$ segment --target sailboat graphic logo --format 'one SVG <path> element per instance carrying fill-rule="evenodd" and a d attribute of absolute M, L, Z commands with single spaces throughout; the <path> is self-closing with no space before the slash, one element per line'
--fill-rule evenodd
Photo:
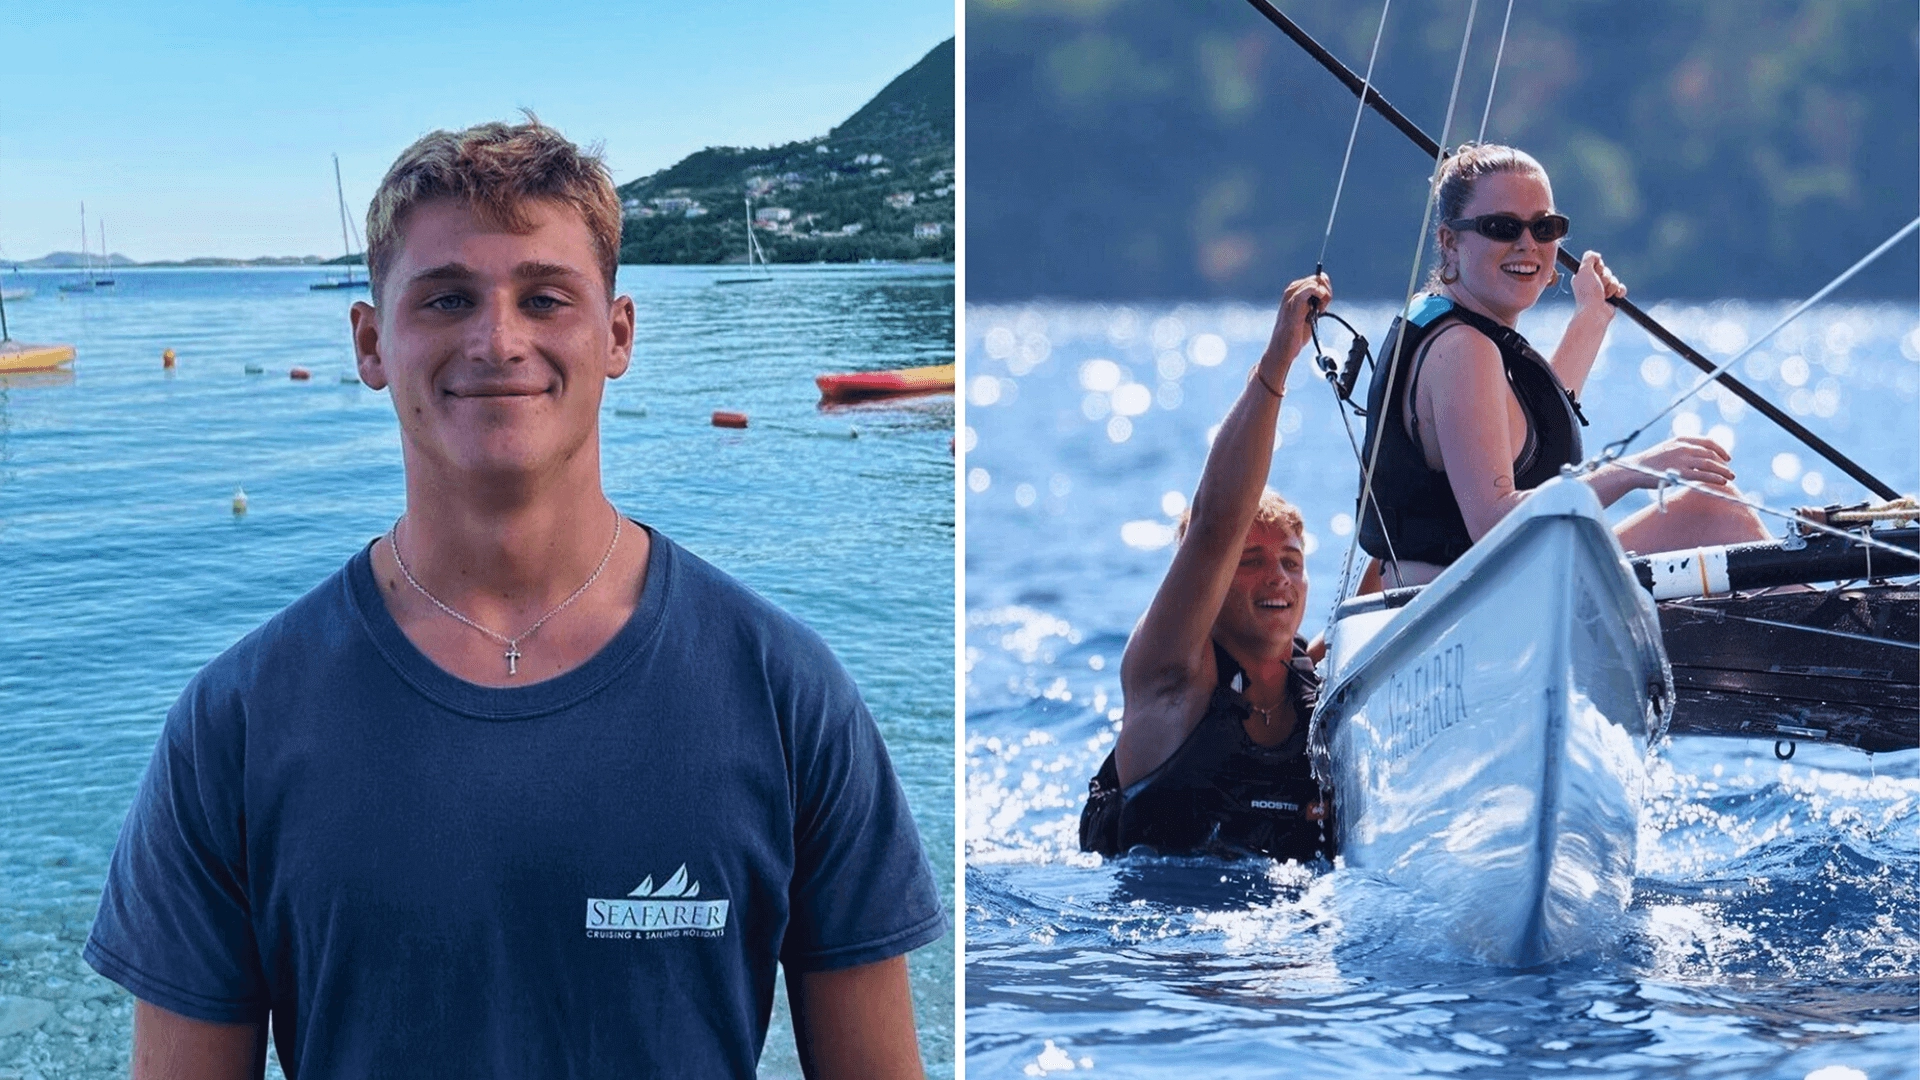
<path fill-rule="evenodd" d="M 724 935 L 730 907 L 728 899 L 700 898 L 701 884 L 689 877 L 687 866 L 683 863 L 665 882 L 656 887 L 651 874 L 622 899 L 591 898 L 587 902 L 585 929 L 589 937 L 620 939 L 693 936 L 714 937 Z"/>
<path fill-rule="evenodd" d="M 698 895 L 700 886 L 698 882 L 689 883 L 686 865 L 682 865 L 666 883 L 656 889 L 650 874 L 636 889 L 628 894 L 629 897 L 644 898 L 692 898 Z"/>

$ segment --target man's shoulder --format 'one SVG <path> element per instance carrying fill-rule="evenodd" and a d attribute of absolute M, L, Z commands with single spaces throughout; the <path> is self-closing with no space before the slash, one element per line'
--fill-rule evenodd
<path fill-rule="evenodd" d="M 767 684 L 780 699 L 836 701 L 859 695 L 850 676 L 823 637 L 806 623 L 739 579 L 681 546 L 669 549 L 668 633 L 681 637 L 682 644 L 696 650 L 705 664 L 732 671 L 738 676 Z M 656 542 L 673 543 L 656 532 Z"/>
<path fill-rule="evenodd" d="M 673 578 L 668 603 L 683 612 L 698 616 L 704 629 L 746 642 L 762 643 L 777 652 L 828 650 L 820 636 L 800 619 L 737 578 L 655 531 L 654 540 L 668 545 Z"/>

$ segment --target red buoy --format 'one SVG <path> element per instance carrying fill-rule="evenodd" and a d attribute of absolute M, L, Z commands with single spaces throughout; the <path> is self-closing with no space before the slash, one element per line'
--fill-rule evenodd
<path fill-rule="evenodd" d="M 297 366 L 290 369 L 289 374 L 290 379 L 297 381 L 308 381 L 311 377 L 311 372 L 307 369 Z"/>
<path fill-rule="evenodd" d="M 748 415 L 743 412 L 717 410 L 712 413 L 711 422 L 713 427 L 744 429 L 748 427 Z"/>

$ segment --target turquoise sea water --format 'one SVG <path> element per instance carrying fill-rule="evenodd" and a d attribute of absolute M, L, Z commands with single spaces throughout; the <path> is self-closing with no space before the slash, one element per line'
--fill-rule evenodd
<path fill-rule="evenodd" d="M 1716 1077 L 1854 1080 L 1920 1076 L 1920 751 L 1879 755 L 1802 745 L 1791 763 L 1775 760 L 1770 742 L 1692 739 L 1671 744 L 1654 763 L 1655 797 L 1643 822 L 1635 900 L 1621 936 L 1600 953 L 1529 971 L 1494 970 L 1448 950 L 1389 887 L 1347 868 L 1320 875 L 1259 860 L 1100 858 L 1078 853 L 1076 827 L 1088 779 L 1111 745 L 1120 714 L 1119 655 L 1169 562 L 1172 517 L 1192 493 L 1209 439 L 1270 333 L 1273 312 L 1239 305 L 1033 305 L 970 307 L 967 322 L 965 746 L 967 903 L 966 1048 L 969 1076 L 1232 1077 Z M 1920 319 L 1911 304 L 1819 307 L 1739 364 L 1738 375 L 1902 492 L 1920 491 Z M 1339 583 L 1359 475 L 1330 392 L 1303 357 L 1291 374 L 1270 483 L 1304 510 L 1311 584 L 1305 632 L 1324 626 Z M 1637 448 L 1674 432 L 1710 434 L 1731 444 L 1740 485 L 1776 508 L 1863 500 L 1866 492 L 1732 396 L 1713 392 L 1682 407 Z M 1692 369 L 1618 318 L 1585 396 L 1589 450 L 1620 437 L 1695 380 Z M 1656 307 L 1661 320 L 1713 357 L 1727 358 L 1785 314 L 1786 304 Z M 1565 305 L 1529 313 L 1519 328 L 1549 352 L 1571 312 Z M 1392 309 L 1339 303 L 1337 309 L 1378 342 Z M 1646 505 L 1634 493 L 1614 513 Z"/>
<path fill-rule="evenodd" d="M 365 293 L 308 291 L 325 272 L 310 270 L 120 271 L 114 291 L 62 297 L 57 274 L 0 274 L 0 285 L 33 287 L 35 296 L 7 304 L 15 338 L 76 343 L 80 354 L 72 376 L 0 378 L 0 1078 L 126 1075 L 131 1000 L 78 959 L 117 831 L 168 707 L 197 667 L 324 577 L 392 522 L 404 504 L 396 422 L 388 398 L 353 381 L 345 311 Z M 623 268 L 619 282 L 640 310 L 634 368 L 609 388 L 602 420 L 605 485 L 616 504 L 776 601 L 823 633 L 858 681 L 885 735 L 951 910 L 953 771 L 953 397 L 944 395 L 830 412 L 816 407 L 815 373 L 949 362 L 953 345 L 954 271 L 941 267 L 781 268 L 772 284 L 714 287 L 719 268 Z M 910 957 L 923 1051 L 933 1075 L 952 1076 L 952 935 Z M 799 1075 L 783 1005 L 768 1042 L 762 1075 Z M 718 407 L 749 412 L 747 431 L 712 429 L 707 418 Z M 250 511 L 238 518 L 229 509 L 236 488 L 245 488 Z M 162 371 L 164 348 L 176 350 L 178 369 Z M 294 365 L 312 370 L 311 382 L 289 381 Z"/>

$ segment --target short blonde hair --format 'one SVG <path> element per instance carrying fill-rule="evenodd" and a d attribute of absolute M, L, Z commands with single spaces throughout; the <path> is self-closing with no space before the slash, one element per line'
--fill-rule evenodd
<path fill-rule="evenodd" d="M 1304 538 L 1304 520 L 1298 509 L 1271 488 L 1265 488 L 1262 492 L 1252 525 L 1282 525 L 1299 537 Z M 1175 543 L 1183 541 L 1191 520 L 1192 510 L 1191 505 L 1181 511 L 1175 526 Z"/>
<path fill-rule="evenodd" d="M 369 207 L 367 221 L 368 272 L 375 302 L 401 246 L 404 217 L 422 203 L 445 198 L 463 200 L 486 221 L 514 232 L 531 230 L 528 203 L 551 199 L 579 211 L 590 233 L 610 298 L 613 294 L 621 234 L 621 211 L 618 196 L 598 148 L 582 149 L 527 111 L 525 123 L 488 122 L 456 132 L 436 130 L 404 150 L 385 175 Z"/>

